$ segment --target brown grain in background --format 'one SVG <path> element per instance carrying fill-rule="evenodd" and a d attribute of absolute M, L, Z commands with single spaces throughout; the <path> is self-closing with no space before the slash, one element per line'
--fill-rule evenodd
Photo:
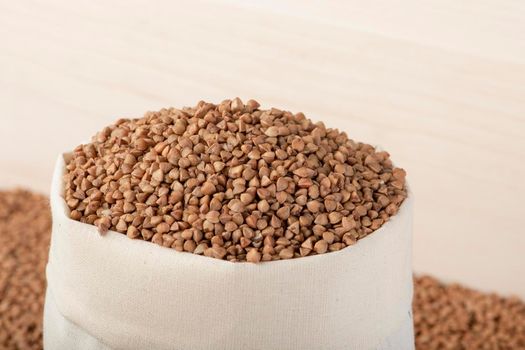
<path fill-rule="evenodd" d="M 0 192 L 0 349 L 42 349 L 42 317 L 45 286 L 45 268 L 49 245 L 51 220 L 48 202 L 46 197 L 23 190 L 17 190 L 8 192 Z"/>

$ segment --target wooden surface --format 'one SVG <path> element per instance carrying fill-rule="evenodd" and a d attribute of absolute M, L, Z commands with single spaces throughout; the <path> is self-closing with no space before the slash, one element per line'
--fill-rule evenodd
<path fill-rule="evenodd" d="M 304 112 L 310 117 L 347 131 L 350 137 L 382 146 L 391 153 L 395 163 L 407 169 L 416 201 L 414 269 L 482 289 L 525 295 L 525 205 L 525 2 L 488 0 L 476 1 L 435 0 L 419 1 L 274 1 L 163 1 L 151 6 L 145 1 L 0 1 L 0 187 L 7 188 L 17 185 L 47 192 L 56 154 L 88 140 L 96 131 L 121 116 L 141 116 L 144 111 L 169 106 L 194 105 L 199 99 L 218 101 L 236 96 L 258 99 L 265 108 L 273 106 Z"/>

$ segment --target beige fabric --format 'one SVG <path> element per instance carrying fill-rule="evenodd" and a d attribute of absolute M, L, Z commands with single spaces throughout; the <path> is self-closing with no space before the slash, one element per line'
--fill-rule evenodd
<path fill-rule="evenodd" d="M 82 328 L 68 320 L 58 311 L 54 297 L 50 288 L 47 289 L 45 303 L 44 322 L 46 326 L 46 330 L 44 334 L 44 349 L 77 350 L 112 350 L 104 345 L 101 341 L 89 334 Z"/>
<path fill-rule="evenodd" d="M 82 349 L 294 349 L 414 349 L 411 315 L 412 281 L 411 261 L 412 197 L 408 198 L 397 215 L 383 227 L 354 246 L 337 252 L 305 258 L 258 264 L 232 263 L 158 247 L 152 243 L 129 239 L 124 235 L 112 231 L 101 237 L 94 227 L 71 220 L 67 217 L 67 208 L 62 197 L 63 157 L 59 157 L 55 171 L 51 196 L 53 227 L 50 255 L 47 268 L 48 288 L 46 315 L 44 330 L 47 349 L 65 349 L 76 342 L 83 344 Z M 57 326 L 68 330 L 72 325 L 83 332 L 57 332 Z"/>

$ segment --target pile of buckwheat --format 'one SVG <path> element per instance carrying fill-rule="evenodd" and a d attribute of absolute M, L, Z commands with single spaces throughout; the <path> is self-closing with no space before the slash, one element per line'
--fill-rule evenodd
<path fill-rule="evenodd" d="M 18 190 L 9 192 L 0 192 L 0 349 L 42 349 L 42 317 L 45 286 L 45 269 L 49 245 L 51 222 L 47 198 L 26 191 Z"/>
<path fill-rule="evenodd" d="M 454 284 L 446 285 L 429 276 L 415 277 L 415 289 L 413 305 L 416 343 L 416 348 L 421 350 L 446 349 L 476 349 L 521 350 L 525 349 L 525 303 L 517 298 L 504 298 L 494 294 L 486 294 Z"/>
<path fill-rule="evenodd" d="M 346 134 L 307 119 L 302 113 L 294 114 L 276 109 L 260 110 L 257 102 L 251 99 L 245 104 L 238 98 L 217 105 L 200 101 L 196 107 L 179 109 L 172 108 L 148 113 L 141 119 L 122 119 L 105 128 L 94 137 L 91 143 L 77 147 L 68 162 L 65 178 L 65 198 L 73 219 L 98 226 L 101 233 L 112 230 L 174 249 L 231 261 L 255 262 L 294 258 L 340 250 L 378 229 L 394 215 L 407 195 L 404 170 L 393 166 L 388 153 L 349 139 Z"/>

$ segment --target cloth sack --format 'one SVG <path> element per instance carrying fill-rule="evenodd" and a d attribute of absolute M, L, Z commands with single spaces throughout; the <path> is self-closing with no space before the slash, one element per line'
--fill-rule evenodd
<path fill-rule="evenodd" d="M 69 219 L 67 206 L 63 198 L 64 156 L 59 156 L 56 166 L 50 196 L 53 220 L 52 238 L 47 273 L 48 286 L 44 314 L 44 349 L 222 349 L 226 350 L 245 349 L 414 349 L 413 323 L 411 313 L 412 288 L 411 245 L 413 200 L 410 194 L 394 217 L 381 228 L 352 246 L 337 252 L 303 258 L 256 264 L 229 262 L 163 248 L 149 242 L 130 239 L 122 234 L 111 231 L 101 237 L 95 227 Z"/>

